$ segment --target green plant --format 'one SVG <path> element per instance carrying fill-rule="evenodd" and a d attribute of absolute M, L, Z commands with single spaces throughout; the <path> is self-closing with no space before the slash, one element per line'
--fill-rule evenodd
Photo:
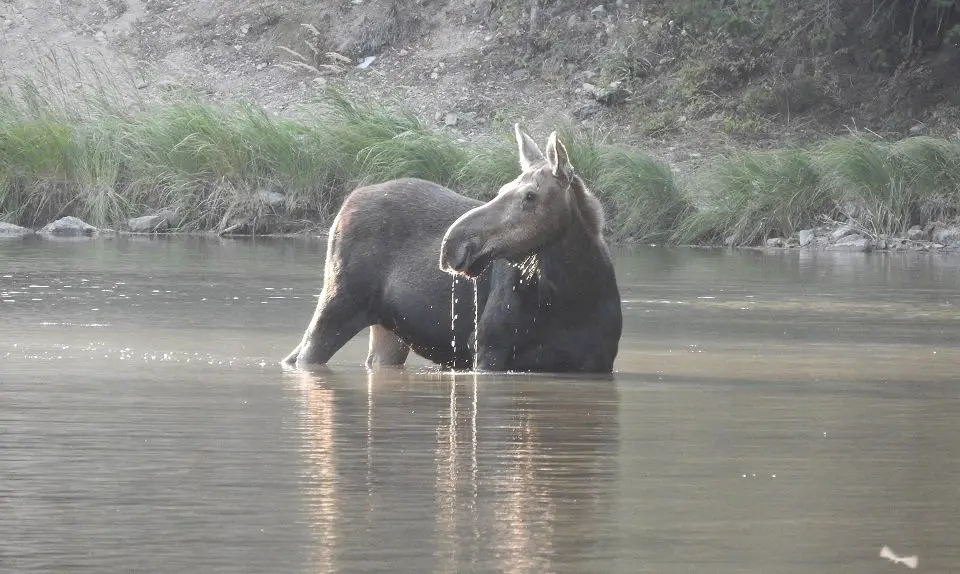
<path fill-rule="evenodd" d="M 820 177 L 808 154 L 799 150 L 781 150 L 740 154 L 722 159 L 715 167 L 703 175 L 700 185 L 706 189 L 705 206 L 683 219 L 673 236 L 674 240 L 685 243 L 722 241 L 734 245 L 752 245 L 774 236 L 787 236 L 802 228 L 813 224 L 819 215 L 832 214 L 836 211 L 836 201 L 820 183 Z"/>

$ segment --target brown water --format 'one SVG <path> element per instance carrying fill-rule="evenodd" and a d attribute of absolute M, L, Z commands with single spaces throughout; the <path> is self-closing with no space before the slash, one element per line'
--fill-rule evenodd
<path fill-rule="evenodd" d="M 365 332 L 336 356 L 329 370 L 309 374 L 284 371 L 276 364 L 301 337 L 319 291 L 324 244 L 316 241 L 116 238 L 112 240 L 0 242 L 0 572 L 556 572 L 865 573 L 907 571 L 877 555 L 884 544 L 902 555 L 918 555 L 924 573 L 960 570 L 960 260 L 937 256 L 735 252 L 654 248 L 618 249 L 617 263 L 625 310 L 625 332 L 613 380 L 547 376 L 454 375 L 435 372 L 415 357 L 405 372 L 367 373 L 361 366 L 366 350 Z"/>

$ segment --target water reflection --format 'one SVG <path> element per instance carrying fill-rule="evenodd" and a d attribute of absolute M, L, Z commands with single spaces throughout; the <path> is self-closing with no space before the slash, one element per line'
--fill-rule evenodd
<path fill-rule="evenodd" d="M 542 377 L 494 377 L 396 369 L 368 370 L 361 386 L 357 371 L 327 369 L 311 373 L 288 373 L 300 396 L 306 472 L 303 493 L 312 516 L 317 570 L 377 569 L 376 555 L 390 553 L 392 571 L 450 572 L 484 567 L 506 572 L 564 571 L 613 563 L 616 545 L 607 532 L 582 528 L 584 524 L 609 523 L 614 515 L 619 428 L 617 386 L 611 378 L 546 380 Z M 360 450 L 363 454 L 363 469 L 351 461 Z M 339 489 L 330 481 L 335 475 L 340 481 Z"/>
<path fill-rule="evenodd" d="M 413 356 L 407 369 L 369 372 L 359 367 L 367 353 L 366 332 L 347 344 L 328 369 L 306 374 L 281 371 L 275 364 L 296 340 L 319 291 L 323 242 L 226 240 L 197 237 L 71 242 L 0 242 L 0 572 L 280 572 L 426 572 L 460 571 L 801 573 L 838 570 L 869 573 L 900 566 L 879 559 L 880 545 L 920 557 L 924 571 L 951 571 L 960 560 L 957 538 L 960 407 L 956 382 L 960 353 L 960 257 L 636 248 L 615 251 L 624 301 L 625 332 L 614 381 L 551 376 L 505 377 L 439 374 Z"/>
<path fill-rule="evenodd" d="M 306 467 L 301 478 L 311 528 L 315 542 L 311 556 L 315 572 L 329 572 L 334 570 L 333 552 L 337 542 L 337 523 L 339 519 L 337 492 L 336 462 L 334 442 L 334 392 L 314 384 L 311 378 L 300 378 L 298 387 L 300 400 L 300 428 L 304 436 L 303 455 Z"/>

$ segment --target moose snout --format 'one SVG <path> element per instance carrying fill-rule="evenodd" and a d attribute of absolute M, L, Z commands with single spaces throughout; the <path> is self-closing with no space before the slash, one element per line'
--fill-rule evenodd
<path fill-rule="evenodd" d="M 463 272 L 468 267 L 473 249 L 469 241 L 459 241 L 453 238 L 448 237 L 443 240 L 441 251 L 440 264 L 441 270 L 451 274 L 455 274 Z"/>

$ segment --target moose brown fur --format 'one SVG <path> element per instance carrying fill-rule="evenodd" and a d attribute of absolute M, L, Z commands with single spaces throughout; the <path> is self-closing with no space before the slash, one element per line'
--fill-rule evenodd
<path fill-rule="evenodd" d="M 603 215 L 600 203 L 575 173 L 557 133 L 550 134 L 545 153 L 515 125 L 522 173 L 486 204 L 420 179 L 401 179 L 359 188 L 348 195 L 331 227 L 320 301 L 300 343 L 283 361 L 288 364 L 307 365 L 325 363 L 365 326 L 371 328 L 367 365 L 403 365 L 410 350 L 448 368 L 496 371 L 583 372 L 612 372 L 622 330 L 620 298 L 611 257 L 602 233 Z M 473 284 L 459 277 L 476 281 L 479 323 L 474 333 Z M 451 296 L 456 299 L 452 312 L 458 317 L 451 328 Z"/>

